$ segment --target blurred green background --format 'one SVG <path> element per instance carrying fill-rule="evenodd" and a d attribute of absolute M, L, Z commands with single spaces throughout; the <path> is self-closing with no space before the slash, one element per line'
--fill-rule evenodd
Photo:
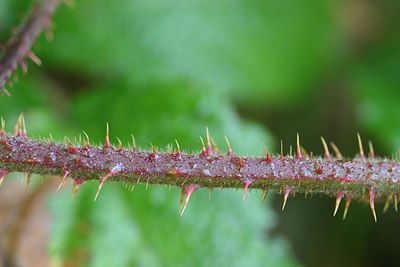
<path fill-rule="evenodd" d="M 392 156 L 400 147 L 400 104 L 400 2 L 351 0 L 347 1 L 241 0 L 196 1 L 122 0 L 77 0 L 73 8 L 61 7 L 54 18 L 54 39 L 49 43 L 43 35 L 33 49 L 43 61 L 43 66 L 39 68 L 30 63 L 29 75 L 19 77 L 10 97 L 0 96 L 0 114 L 10 123 L 23 111 L 25 115 L 29 133 L 35 137 L 48 137 L 50 132 L 59 141 L 87 132 L 93 142 L 98 144 L 104 140 L 105 122 L 110 122 L 112 137 L 118 136 L 127 146 L 133 132 L 140 147 L 148 150 L 151 143 L 162 150 L 177 139 L 186 152 L 200 151 L 199 134 L 204 135 L 205 126 L 209 127 L 213 137 L 224 151 L 224 135 L 228 136 L 234 151 L 241 155 L 262 156 L 264 144 L 277 153 L 280 138 L 284 141 L 286 153 L 295 140 L 296 131 L 300 133 L 302 145 L 315 154 L 322 154 L 321 136 L 338 144 L 343 154 L 352 157 L 357 151 L 356 133 L 360 132 L 365 141 L 373 140 L 377 154 Z M 151 186 L 148 190 L 139 185 L 130 193 L 123 185 L 107 183 L 97 202 L 93 203 L 97 182 L 83 185 L 74 201 L 70 202 L 71 188 L 49 195 L 48 208 L 52 216 L 49 252 L 54 266 L 376 266 L 396 266 L 400 216 L 391 209 L 383 216 L 381 212 L 382 204 L 378 204 L 378 224 L 374 224 L 368 205 L 363 203 L 352 203 L 348 218 L 343 222 L 340 217 L 332 218 L 334 203 L 332 198 L 316 196 L 306 200 L 302 194 L 291 198 L 284 213 L 280 212 L 281 196 L 270 193 L 264 206 L 259 207 L 261 192 L 253 191 L 245 201 L 241 200 L 242 191 L 214 190 L 210 200 L 208 190 L 200 190 L 195 193 L 183 218 L 178 215 L 179 190 Z M 0 0 L 0 40 L 4 42 L 11 36 L 10 28 L 17 23 L 33 1 L 23 0 Z"/>

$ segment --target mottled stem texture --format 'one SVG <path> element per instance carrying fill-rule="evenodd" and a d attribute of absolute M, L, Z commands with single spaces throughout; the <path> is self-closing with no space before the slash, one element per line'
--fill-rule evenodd
<path fill-rule="evenodd" d="M 14 35 L 4 46 L 0 55 L 0 88 L 5 94 L 10 95 L 10 94 L 5 87 L 6 83 L 11 84 L 11 77 L 19 64 L 25 74 L 27 71 L 27 65 L 25 61 L 28 57 L 37 64 L 40 65 L 41 63 L 40 59 L 31 51 L 32 46 L 41 32 L 45 29 L 50 29 L 51 25 L 51 17 L 57 8 L 63 0 L 40 0 L 31 10 L 18 28 L 16 28 Z"/>
<path fill-rule="evenodd" d="M 376 198 L 386 197 L 389 203 L 394 199 L 395 206 L 400 188 L 398 181 L 400 176 L 400 165 L 397 161 L 386 159 L 376 159 L 372 153 L 365 159 L 360 138 L 360 158 L 349 160 L 330 156 L 324 139 L 325 157 L 309 158 L 302 154 L 298 140 L 296 156 L 282 156 L 272 157 L 267 149 L 265 158 L 247 157 L 240 157 L 233 154 L 228 141 L 228 155 L 222 155 L 210 146 L 210 139 L 207 130 L 207 141 L 200 154 L 185 154 L 180 152 L 179 145 L 177 150 L 159 153 L 154 149 L 148 152 L 136 150 L 134 145 L 132 149 L 115 148 L 110 145 L 107 131 L 105 146 L 92 148 L 88 139 L 84 145 L 58 144 L 51 141 L 30 140 L 22 127 L 18 126 L 13 136 L 2 131 L 0 137 L 0 178 L 11 172 L 17 172 L 62 177 L 62 184 L 67 176 L 75 180 L 76 190 L 82 182 L 89 180 L 99 180 L 99 187 L 96 198 L 106 180 L 134 184 L 141 183 L 178 186 L 182 188 L 181 204 L 186 195 L 185 208 L 191 193 L 200 188 L 244 188 L 244 198 L 248 189 L 262 189 L 265 195 L 270 190 L 284 193 L 284 205 L 289 194 L 296 192 L 311 194 L 318 193 L 337 197 L 335 213 L 342 197 L 347 197 L 347 208 L 351 199 L 369 202 L 375 218 L 374 202 Z M 24 125 L 23 119 L 18 125 Z"/>

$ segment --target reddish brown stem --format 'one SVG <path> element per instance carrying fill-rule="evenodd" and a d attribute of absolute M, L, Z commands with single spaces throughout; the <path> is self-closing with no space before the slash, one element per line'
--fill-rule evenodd
<path fill-rule="evenodd" d="M 99 180 L 101 186 L 106 180 L 110 180 L 134 184 L 143 183 L 173 185 L 185 188 L 191 185 L 198 187 L 216 188 L 238 188 L 271 190 L 289 192 L 320 193 L 332 196 L 343 194 L 354 199 L 363 200 L 369 202 L 372 193 L 374 198 L 385 197 L 399 193 L 400 163 L 396 161 L 385 159 L 326 160 L 322 158 L 295 158 L 288 156 L 283 158 L 277 157 L 255 158 L 251 157 L 223 156 L 210 152 L 193 155 L 178 153 L 158 153 L 154 150 L 150 152 L 115 149 L 109 146 L 99 147 L 63 145 L 27 139 L 27 137 L 4 134 L 0 137 L 0 169 L 9 172 L 18 172 L 62 176 L 66 174 L 80 183 L 86 180 Z"/>

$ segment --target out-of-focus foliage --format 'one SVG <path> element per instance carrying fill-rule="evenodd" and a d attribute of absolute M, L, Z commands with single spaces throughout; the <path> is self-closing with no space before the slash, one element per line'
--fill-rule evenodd
<path fill-rule="evenodd" d="M 256 118 L 280 134 L 294 136 L 296 131 L 313 133 L 313 145 L 323 133 L 344 141 L 344 151 L 355 151 L 355 131 L 364 130 L 375 139 L 378 150 L 390 154 L 400 147 L 400 129 L 396 119 L 399 114 L 400 57 L 399 32 L 399 5 L 390 1 L 374 4 L 364 1 L 262 1 L 208 1 L 77 0 L 74 8 L 61 7 L 55 17 L 54 40 L 48 43 L 42 35 L 35 49 L 45 64 L 41 68 L 31 67 L 27 77 L 22 76 L 12 91 L 13 97 L 0 99 L 0 113 L 11 122 L 21 112 L 25 113 L 30 132 L 37 136 L 47 136 L 50 131 L 56 139 L 77 136 L 85 129 L 94 143 L 103 142 L 106 121 L 111 124 L 111 136 L 118 136 L 128 146 L 132 132 L 141 147 L 148 149 L 151 143 L 161 150 L 178 140 L 183 150 L 198 152 L 200 147 L 198 136 L 208 126 L 220 149 L 224 151 L 224 135 L 228 136 L 235 152 L 247 155 L 262 155 L 264 143 L 273 148 L 275 143 L 260 123 L 251 122 L 238 115 L 238 110 L 246 116 Z M 209 201 L 207 189 L 196 191 L 184 216 L 180 218 L 177 211 L 180 194 L 177 189 L 138 186 L 130 193 L 120 184 L 107 183 L 95 204 L 93 199 L 97 183 L 83 185 L 74 202 L 68 201 L 71 195 L 68 189 L 51 197 L 50 206 L 54 219 L 50 249 L 53 260 L 76 265 L 101 266 L 298 266 L 291 249 L 281 237 L 271 238 L 268 233 L 277 221 L 270 207 L 258 207 L 259 192 L 252 192 L 245 202 L 241 201 L 241 192 L 214 190 Z M 324 221 L 302 207 L 297 210 L 295 219 L 287 217 L 284 232 L 291 236 L 299 258 L 304 262 L 319 267 L 322 260 L 326 265 L 371 264 L 372 254 L 363 240 L 367 240 L 371 231 L 359 222 L 345 229 L 344 233 L 357 233 L 358 238 L 350 238 L 345 245 L 337 231 L 324 227 Z M 22 14 L 31 2 L 27 0 L 2 0 L 0 4 L 0 36 L 5 39 L 9 36 L 7 28 L 19 21 L 18 14 Z M 330 235 L 336 235 L 337 241 L 327 240 Z M 342 137 L 351 131 L 354 136 Z"/>

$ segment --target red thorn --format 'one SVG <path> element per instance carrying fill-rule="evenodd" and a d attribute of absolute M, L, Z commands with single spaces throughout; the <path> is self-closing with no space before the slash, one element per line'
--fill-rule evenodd
<path fill-rule="evenodd" d="M 7 175 L 11 172 L 8 170 L 0 170 L 0 187 L 6 175 Z"/>
<path fill-rule="evenodd" d="M 267 147 L 265 145 L 266 156 L 265 161 L 268 163 L 272 163 L 273 161 L 273 159 L 272 159 L 269 151 Z"/>
<path fill-rule="evenodd" d="M 243 188 L 244 186 L 243 191 L 243 198 L 242 200 L 244 201 L 246 197 L 246 193 L 248 188 L 253 182 L 247 179 L 244 181 L 243 182 Z"/>
<path fill-rule="evenodd" d="M 333 215 L 334 218 L 338 210 L 341 200 L 344 196 L 344 192 L 339 192 L 338 194 L 337 192 L 336 198 L 335 207 Z"/>
<path fill-rule="evenodd" d="M 113 172 L 109 172 L 99 180 L 99 184 L 97 192 L 95 196 L 94 201 L 96 201 L 101 190 L 104 183 L 110 176 L 114 174 Z"/>
<path fill-rule="evenodd" d="M 84 178 L 78 178 L 74 180 L 75 183 L 74 190 L 72 198 L 72 200 L 74 199 L 81 185 L 85 180 L 86 182 L 86 179 Z"/>
<path fill-rule="evenodd" d="M 280 146 L 280 150 L 281 148 L 280 153 L 280 159 L 283 160 L 284 160 L 283 149 L 283 142 L 281 138 Z"/>
<path fill-rule="evenodd" d="M 90 144 L 90 140 L 88 135 L 84 130 L 83 132 L 86 138 L 86 144 L 84 148 L 84 150 L 88 150 L 91 146 Z"/>
<path fill-rule="evenodd" d="M 352 199 L 349 195 L 346 200 L 344 211 L 343 216 L 343 220 L 345 220 L 348 212 L 348 210 Z"/>
<path fill-rule="evenodd" d="M 375 157 L 373 145 L 371 141 L 368 141 L 369 147 L 369 156 L 370 160 L 374 160 Z"/>
<path fill-rule="evenodd" d="M 190 185 L 184 188 L 182 188 L 182 192 L 180 202 L 179 208 L 180 212 L 180 216 L 182 216 L 183 215 L 192 194 L 192 193 L 198 189 L 198 186 L 193 184 Z M 183 200 L 183 199 L 186 194 L 185 202 L 183 207 L 181 211 L 181 209 L 182 204 Z"/>
<path fill-rule="evenodd" d="M 284 191 L 284 198 L 282 207 L 282 211 L 284 210 L 286 205 L 287 201 L 289 195 L 292 190 L 291 188 L 286 188 Z"/>
<path fill-rule="evenodd" d="M 200 156 L 205 157 L 207 156 L 207 152 L 206 152 L 203 138 L 200 136 L 199 137 L 201 141 L 202 146 L 202 150 Z"/>
<path fill-rule="evenodd" d="M 362 161 L 365 161 L 365 157 L 362 144 L 361 138 L 358 132 L 357 134 L 359 149 L 359 151 L 360 157 Z"/>
<path fill-rule="evenodd" d="M 209 133 L 208 127 L 206 127 L 206 136 L 207 146 L 207 150 L 206 152 L 208 156 L 212 155 L 213 151 L 211 145 L 211 141 Z"/>
<path fill-rule="evenodd" d="M 70 173 L 70 171 L 64 170 L 62 180 L 61 178 L 61 182 L 60 184 L 56 190 L 57 191 L 64 185 L 67 177 Z"/>
<path fill-rule="evenodd" d="M 324 148 L 325 158 L 325 159 L 329 161 L 331 160 L 331 156 L 329 150 L 329 149 L 325 140 L 322 136 L 320 137 Z"/>
<path fill-rule="evenodd" d="M 296 158 L 298 159 L 302 159 L 303 157 L 301 150 L 299 136 L 298 132 L 297 134 L 297 138 L 296 147 Z"/>
<path fill-rule="evenodd" d="M 320 164 L 317 162 L 317 169 L 315 171 L 316 174 L 323 174 L 323 171 Z"/>
<path fill-rule="evenodd" d="M 227 156 L 230 157 L 234 156 L 234 154 L 231 148 L 228 138 L 225 136 L 226 143 L 228 148 Z"/>
<path fill-rule="evenodd" d="M 369 200 L 371 211 L 372 211 L 375 223 L 377 223 L 377 218 L 375 208 L 374 202 L 375 200 L 375 194 L 373 186 L 370 186 L 369 191 Z"/>
<path fill-rule="evenodd" d="M 69 148 L 68 149 L 69 153 L 74 154 L 76 154 L 78 151 L 73 145 L 69 138 L 67 137 L 66 137 L 68 144 Z"/>
<path fill-rule="evenodd" d="M 264 202 L 266 198 L 268 191 L 269 190 L 263 190 L 263 193 L 261 199 L 260 204 L 261 206 Z"/>
<path fill-rule="evenodd" d="M 117 139 L 119 143 L 119 147 L 117 151 L 117 152 L 121 152 L 123 149 L 122 143 L 120 139 L 117 137 L 115 138 Z"/>
<path fill-rule="evenodd" d="M 109 125 L 107 121 L 106 126 L 106 132 L 105 143 L 103 147 L 104 148 L 109 148 L 111 147 L 109 139 Z"/>

